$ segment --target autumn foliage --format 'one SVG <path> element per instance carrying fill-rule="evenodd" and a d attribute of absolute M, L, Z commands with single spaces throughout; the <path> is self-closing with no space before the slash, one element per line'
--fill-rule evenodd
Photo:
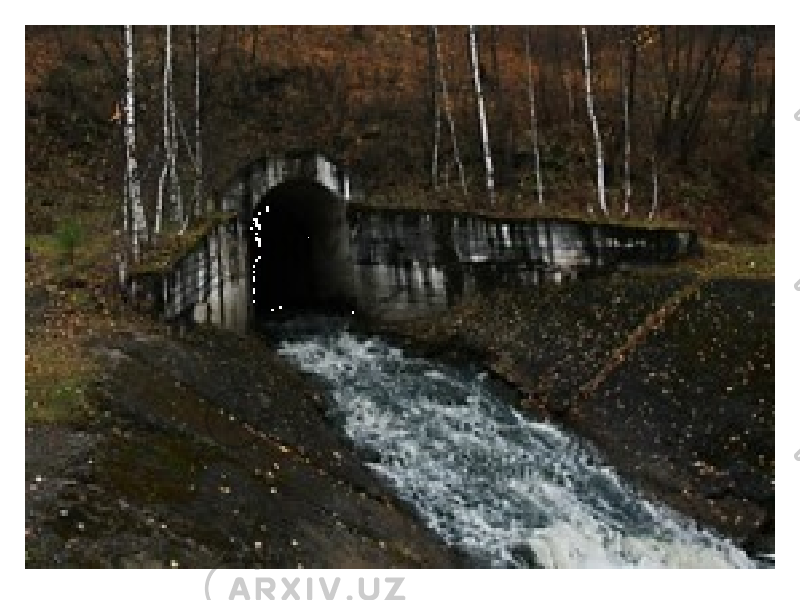
<path fill-rule="evenodd" d="M 457 192 L 457 176 L 446 138 L 442 142 L 440 191 L 434 195 L 429 176 L 434 130 L 428 33 L 425 27 L 202 26 L 201 58 L 204 163 L 207 193 L 216 194 L 239 167 L 260 154 L 300 148 L 317 148 L 361 174 L 374 197 L 387 204 L 487 207 L 477 113 L 471 77 L 466 27 L 439 27 L 442 54 L 462 157 L 467 171 L 468 197 Z M 660 219 L 689 221 L 709 236 L 764 241 L 773 238 L 774 28 L 644 27 L 589 27 L 596 108 L 609 164 L 609 199 L 612 216 L 620 216 L 623 198 L 621 173 L 622 67 L 635 55 L 632 128 L 633 219 L 646 217 L 651 191 L 649 158 L 656 147 L 660 158 Z M 125 86 L 121 27 L 27 27 L 26 32 L 26 177 L 29 190 L 48 189 L 58 202 L 95 201 L 116 207 L 122 191 L 123 149 L 118 107 Z M 593 146 L 583 87 L 579 27 L 531 27 L 531 44 L 546 205 L 551 212 L 580 212 L 595 195 Z M 498 210 L 527 213 L 535 202 L 524 27 L 478 27 L 480 59 L 498 187 Z M 137 145 L 145 201 L 152 204 L 158 179 L 164 27 L 137 26 Z M 173 61 L 178 114 L 189 132 L 193 105 L 192 27 L 173 27 Z M 752 64 L 745 70 L 741 40 L 755 40 Z M 185 159 L 182 172 L 189 192 L 190 164 Z M 31 192 L 27 208 L 33 224 L 36 210 Z"/>

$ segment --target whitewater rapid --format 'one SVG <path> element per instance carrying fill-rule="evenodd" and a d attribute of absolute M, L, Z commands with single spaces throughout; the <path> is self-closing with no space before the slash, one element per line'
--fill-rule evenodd
<path fill-rule="evenodd" d="M 693 521 L 666 507 L 644 499 L 601 460 L 588 444 L 555 426 L 528 419 L 500 398 L 485 374 L 473 368 L 455 368 L 410 356 L 381 340 L 369 339 L 342 330 L 290 336 L 280 343 L 278 352 L 296 363 L 301 370 L 320 376 L 329 386 L 335 405 L 332 409 L 343 424 L 346 435 L 378 460 L 368 465 L 386 479 L 399 497 L 411 503 L 430 527 L 450 544 L 456 545 L 493 566 L 562 568 L 595 567 L 749 568 L 757 565 L 731 542 L 697 528 Z"/>

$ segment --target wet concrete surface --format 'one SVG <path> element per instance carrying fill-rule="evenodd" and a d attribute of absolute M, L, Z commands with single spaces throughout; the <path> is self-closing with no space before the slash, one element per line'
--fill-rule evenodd
<path fill-rule="evenodd" d="M 444 316 L 383 326 L 386 333 L 411 346 L 446 358 L 468 355 L 483 362 L 497 377 L 514 385 L 518 393 L 515 402 L 532 416 L 561 423 L 593 442 L 617 470 L 648 494 L 694 518 L 701 525 L 729 537 L 753 554 L 774 553 L 774 282 L 770 280 L 697 280 L 684 272 L 624 274 L 532 290 L 499 290 L 465 302 Z M 577 393 L 614 357 L 614 353 L 678 291 L 693 290 L 663 322 L 642 336 L 639 342 L 588 394 Z"/>

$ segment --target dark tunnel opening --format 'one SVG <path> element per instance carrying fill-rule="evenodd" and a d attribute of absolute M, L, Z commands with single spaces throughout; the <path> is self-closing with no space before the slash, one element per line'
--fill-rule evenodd
<path fill-rule="evenodd" d="M 270 190 L 255 208 L 250 253 L 255 279 L 253 283 L 254 316 L 257 321 L 283 319 L 302 313 L 344 314 L 353 308 L 352 294 L 350 288 L 349 234 L 346 223 L 344 202 L 316 183 L 297 180 L 284 183 Z"/>

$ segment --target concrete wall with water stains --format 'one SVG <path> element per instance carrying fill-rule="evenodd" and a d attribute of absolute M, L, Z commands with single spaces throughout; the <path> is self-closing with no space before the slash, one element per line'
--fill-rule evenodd
<path fill-rule="evenodd" d="M 232 180 L 214 208 L 237 213 L 229 221 L 217 225 L 159 281 L 155 293 L 161 296 L 160 313 L 166 319 L 182 318 L 244 332 L 256 316 L 256 261 L 291 261 L 297 259 L 274 244 L 262 253 L 263 237 L 280 233 L 283 218 L 314 220 L 307 231 L 318 237 L 299 269 L 309 269 L 316 283 L 321 308 L 329 296 L 346 301 L 354 310 L 383 318 L 408 317 L 447 307 L 465 296 L 497 286 L 523 286 L 554 282 L 632 264 L 661 264 L 681 259 L 697 248 L 696 233 L 672 229 L 638 228 L 565 219 L 503 219 L 442 211 L 432 212 L 367 208 L 362 202 L 365 193 L 349 173 L 319 154 L 308 153 L 253 161 Z M 286 281 L 258 282 L 262 285 L 292 285 L 290 276 Z"/>
<path fill-rule="evenodd" d="M 524 219 L 504 220 L 466 214 L 359 208 L 348 213 L 356 288 L 360 310 L 384 317 L 404 317 L 447 306 L 465 296 L 497 286 L 526 286 L 578 277 L 582 274 L 636 264 L 661 264 L 679 259 L 691 252 L 696 243 L 694 232 L 665 229 L 638 228 L 555 219 Z"/>

